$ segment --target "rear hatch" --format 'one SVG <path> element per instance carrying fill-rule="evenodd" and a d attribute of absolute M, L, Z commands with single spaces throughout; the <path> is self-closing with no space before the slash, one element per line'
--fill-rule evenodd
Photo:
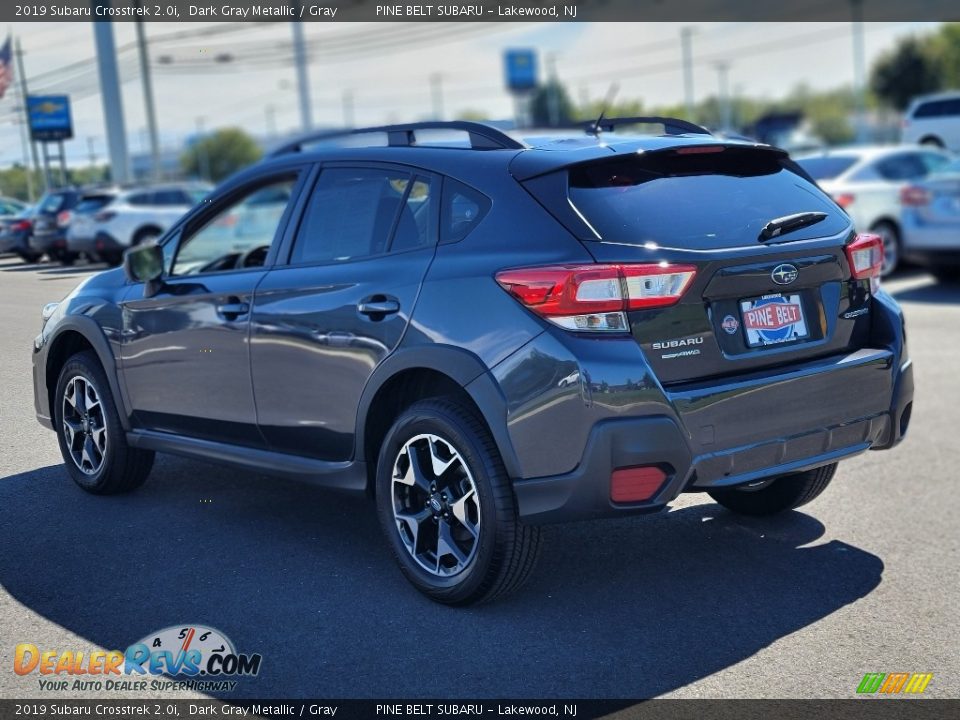
<path fill-rule="evenodd" d="M 780 366 L 864 347 L 869 343 L 870 280 L 853 281 L 844 246 L 853 237 L 849 217 L 780 151 L 765 146 L 710 144 L 619 155 L 570 166 L 558 172 L 564 180 L 540 178 L 525 183 L 537 198 L 579 236 L 598 263 L 631 265 L 658 266 L 675 270 L 683 284 L 679 301 L 667 307 L 630 310 L 628 317 L 631 332 L 663 383 L 680 383 Z M 580 228 L 570 221 L 572 216 L 581 219 Z M 557 204 L 560 187 L 566 196 Z"/>

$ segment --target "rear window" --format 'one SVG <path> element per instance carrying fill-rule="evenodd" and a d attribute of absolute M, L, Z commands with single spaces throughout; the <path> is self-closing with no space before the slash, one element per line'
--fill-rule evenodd
<path fill-rule="evenodd" d="M 798 159 L 797 162 L 813 179 L 818 181 L 834 179 L 852 167 L 860 159 L 855 155 L 832 155 L 828 156 L 818 156 Z"/>
<path fill-rule="evenodd" d="M 700 249 L 714 249 L 757 242 L 762 228 L 771 220 L 802 212 L 824 212 L 828 217 L 817 223 L 785 234 L 784 239 L 797 240 L 832 235 L 843 231 L 850 222 L 845 214 L 813 184 L 786 168 L 779 154 L 751 149 L 728 148 L 720 152 L 697 154 L 679 154 L 673 150 L 591 163 L 569 169 L 569 199 L 604 240 L 634 244 L 654 243 L 661 246 Z"/>
<path fill-rule="evenodd" d="M 83 197 L 73 211 L 78 214 L 91 213 L 95 212 L 108 205 L 114 200 L 114 196 L 110 195 L 94 195 Z"/>
<path fill-rule="evenodd" d="M 61 193 L 54 194 L 51 194 L 42 199 L 39 205 L 39 211 L 46 214 L 57 214 L 67 203 L 67 196 Z"/>

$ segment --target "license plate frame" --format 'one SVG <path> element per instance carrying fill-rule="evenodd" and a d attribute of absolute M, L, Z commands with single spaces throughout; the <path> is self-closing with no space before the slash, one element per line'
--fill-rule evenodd
<path fill-rule="evenodd" d="M 800 292 L 793 293 L 773 293 L 761 296 L 742 299 L 738 301 L 744 340 L 747 346 L 752 349 L 783 345 L 788 343 L 801 342 L 810 338 L 810 329 L 804 309 L 803 297 Z"/>

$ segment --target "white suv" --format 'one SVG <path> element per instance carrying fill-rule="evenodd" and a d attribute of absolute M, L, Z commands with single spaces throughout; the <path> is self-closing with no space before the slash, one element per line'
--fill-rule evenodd
<path fill-rule="evenodd" d="M 180 217 L 200 201 L 209 192 L 209 186 L 190 183 L 125 189 L 112 189 L 92 190 L 84 194 L 76 207 L 67 234 L 68 249 L 75 253 L 84 253 L 91 259 L 104 261 L 111 265 L 118 265 L 126 248 L 157 238 Z"/>
<path fill-rule="evenodd" d="M 933 95 L 921 96 L 914 99 L 905 114 L 902 138 L 904 143 L 916 143 L 933 145 L 960 153 L 960 90 Z"/>

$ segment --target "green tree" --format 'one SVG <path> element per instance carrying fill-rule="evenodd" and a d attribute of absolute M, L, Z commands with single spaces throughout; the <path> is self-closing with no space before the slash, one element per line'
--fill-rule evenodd
<path fill-rule="evenodd" d="M 573 120 L 575 113 L 573 105 L 566 90 L 562 84 L 555 81 L 551 81 L 537 88 L 531 100 L 530 107 L 531 120 L 534 126 L 545 127 L 556 125 L 567 125 Z"/>
<path fill-rule="evenodd" d="M 941 72 L 943 88 L 960 88 L 960 23 L 945 23 L 931 39 L 929 43 L 929 52 Z"/>
<path fill-rule="evenodd" d="M 197 140 L 181 155 L 181 164 L 186 174 L 211 180 L 217 182 L 259 159 L 263 153 L 252 137 L 240 128 L 223 128 Z"/>
<path fill-rule="evenodd" d="M 29 201 L 28 195 L 27 170 L 22 164 L 16 163 L 10 168 L 0 171 L 0 195 L 21 200 L 25 202 Z M 42 176 L 38 173 L 33 173 L 33 183 L 35 199 L 43 193 L 43 183 Z"/>
<path fill-rule="evenodd" d="M 914 96 L 942 89 L 944 82 L 944 70 L 936 55 L 929 38 L 908 37 L 902 40 L 891 50 L 882 55 L 874 65 L 871 73 L 870 86 L 873 91 L 882 102 L 899 110 L 904 110 Z"/>

